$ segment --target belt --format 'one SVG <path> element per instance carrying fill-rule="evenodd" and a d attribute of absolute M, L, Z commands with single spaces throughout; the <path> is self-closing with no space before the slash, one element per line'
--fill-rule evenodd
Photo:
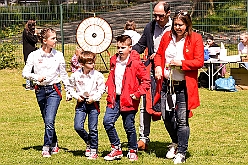
<path fill-rule="evenodd" d="M 60 97 L 62 100 L 62 95 L 58 87 L 59 84 L 60 86 L 60 83 L 56 83 L 52 85 L 37 85 L 36 83 L 35 88 L 36 92 L 39 88 L 52 87 L 53 87 Z"/>
<path fill-rule="evenodd" d="M 44 87 L 53 87 L 55 85 L 59 85 L 61 83 L 55 83 L 51 85 L 40 85 L 36 84 L 37 86 L 41 88 Z"/>
<path fill-rule="evenodd" d="M 99 101 L 94 101 L 93 104 L 97 110 L 99 114 L 100 112 Z M 77 102 L 77 104 L 76 106 L 77 108 L 80 103 L 86 103 L 88 98 L 85 98 L 82 96 L 79 97 L 83 98 L 84 101 L 82 102 Z"/>
<path fill-rule="evenodd" d="M 120 100 L 120 95 L 116 95 L 116 100 Z"/>
<path fill-rule="evenodd" d="M 180 81 L 172 80 L 172 85 L 177 86 L 181 85 L 186 84 L 186 81 L 184 80 Z"/>

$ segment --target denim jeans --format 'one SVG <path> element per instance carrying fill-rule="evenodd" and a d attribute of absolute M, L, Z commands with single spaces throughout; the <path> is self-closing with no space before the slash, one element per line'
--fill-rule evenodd
<path fill-rule="evenodd" d="M 120 140 L 118 136 L 117 132 L 115 128 L 115 123 L 121 114 L 122 118 L 123 124 L 125 131 L 127 135 L 128 143 L 128 149 L 132 149 L 137 150 L 137 136 L 135 126 L 135 115 L 137 111 L 133 110 L 133 111 L 124 112 L 120 112 L 120 100 L 118 99 L 116 99 L 116 101 L 115 105 L 113 109 L 108 107 L 107 106 L 106 110 L 103 123 L 105 129 L 108 135 L 111 145 L 118 146 L 120 145 Z"/>
<path fill-rule="evenodd" d="M 81 102 L 77 104 L 74 121 L 74 128 L 78 134 L 85 142 L 90 144 L 90 148 L 93 149 L 98 149 L 98 115 L 99 115 L 98 111 L 94 105 L 94 103 L 90 104 L 86 104 L 86 102 Z M 89 133 L 84 129 L 84 125 L 87 114 L 88 116 L 88 127 Z"/>
<path fill-rule="evenodd" d="M 178 153 L 185 155 L 188 148 L 188 142 L 190 131 L 188 120 L 189 110 L 188 112 L 187 99 L 187 93 L 186 84 L 181 84 L 183 85 L 175 85 L 174 88 L 174 92 L 176 95 L 176 107 L 174 110 L 170 111 L 165 111 L 165 118 L 164 123 L 167 130 L 171 138 L 173 143 L 178 143 Z"/>
<path fill-rule="evenodd" d="M 50 146 L 53 144 L 57 143 L 57 137 L 54 125 L 55 123 L 55 119 L 57 112 L 61 99 L 57 92 L 52 85 L 47 85 L 49 86 L 40 86 L 35 90 L 37 101 L 39 105 L 42 116 L 45 126 L 44 142 L 44 146 Z M 57 86 L 60 91 L 61 91 L 61 84 L 57 83 Z"/>

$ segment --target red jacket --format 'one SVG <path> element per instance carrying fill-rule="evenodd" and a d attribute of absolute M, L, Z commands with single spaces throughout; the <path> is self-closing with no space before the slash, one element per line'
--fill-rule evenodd
<path fill-rule="evenodd" d="M 150 87 L 150 79 L 149 75 L 146 70 L 144 65 L 141 61 L 140 59 L 140 55 L 134 50 L 132 50 L 128 61 L 126 67 L 123 77 L 121 93 L 120 98 L 120 111 L 125 111 L 138 110 L 138 108 L 140 100 L 133 100 L 130 96 L 130 94 L 134 94 L 137 98 L 139 98 L 146 93 L 146 92 Z M 106 86 L 108 87 L 107 106 L 111 108 L 114 108 L 116 96 L 115 77 L 115 72 L 117 55 L 115 55 L 111 57 L 110 62 L 110 72 L 108 78 L 106 82 Z"/>
<path fill-rule="evenodd" d="M 198 69 L 200 69 L 204 64 L 204 50 L 203 41 L 201 35 L 197 33 L 193 32 L 192 32 L 191 36 L 187 36 L 185 40 L 185 42 L 183 50 L 184 58 L 186 60 L 182 60 L 182 69 L 185 73 L 185 77 L 187 90 L 188 100 L 188 109 L 191 110 L 197 108 L 200 104 L 198 89 L 198 83 L 197 79 L 198 75 Z M 164 69 L 166 60 L 165 57 L 165 51 L 168 46 L 168 45 L 172 38 L 171 37 L 171 32 L 166 32 L 163 36 L 161 40 L 159 48 L 156 55 L 154 59 L 155 64 L 155 68 L 157 66 L 161 66 L 164 76 Z"/>

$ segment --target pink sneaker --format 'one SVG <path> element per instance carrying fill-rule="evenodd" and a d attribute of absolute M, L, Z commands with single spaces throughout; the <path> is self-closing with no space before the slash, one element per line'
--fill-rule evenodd
<path fill-rule="evenodd" d="M 121 148 L 117 146 L 113 146 L 112 144 L 111 149 L 111 151 L 108 155 L 104 157 L 104 159 L 110 161 L 118 159 L 121 159 L 123 156 Z"/>
<path fill-rule="evenodd" d="M 42 156 L 44 157 L 48 157 L 46 158 L 51 157 L 51 155 L 49 151 L 42 151 Z"/>
<path fill-rule="evenodd" d="M 128 157 L 130 161 L 137 161 L 138 159 L 137 152 L 135 150 L 131 149 L 130 149 L 128 154 L 127 157 Z"/>
<path fill-rule="evenodd" d="M 57 154 L 59 151 L 60 150 L 59 147 L 52 147 L 51 155 L 52 154 Z"/>
<path fill-rule="evenodd" d="M 94 153 L 91 153 L 87 159 L 92 160 L 94 160 L 98 158 L 98 154 Z"/>

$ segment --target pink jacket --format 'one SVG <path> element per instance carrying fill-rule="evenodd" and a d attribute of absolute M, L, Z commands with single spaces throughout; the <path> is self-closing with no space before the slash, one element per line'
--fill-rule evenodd
<path fill-rule="evenodd" d="M 140 100 L 133 100 L 130 96 L 130 94 L 134 94 L 137 98 L 139 98 L 146 93 L 146 92 L 150 87 L 150 78 L 143 63 L 141 61 L 139 55 L 136 50 L 132 50 L 128 61 L 126 67 L 123 77 L 121 94 L 120 97 L 120 111 L 130 111 L 134 110 L 137 111 L 138 109 L 139 104 Z M 110 72 L 108 78 L 106 82 L 106 86 L 108 87 L 107 106 L 111 108 L 114 108 L 116 96 L 115 79 L 115 75 L 116 61 L 117 55 L 115 55 L 111 57 L 110 62 Z"/>
<path fill-rule="evenodd" d="M 185 73 L 185 77 L 187 90 L 188 100 L 188 109 L 191 110 L 197 108 L 200 104 L 198 89 L 198 83 L 197 79 L 198 75 L 198 69 L 200 69 L 204 64 L 204 47 L 202 38 L 200 34 L 193 32 L 192 32 L 191 36 L 187 36 L 185 40 L 184 49 L 183 47 L 183 52 L 185 60 L 182 60 L 182 69 Z M 161 66 L 164 76 L 164 69 L 166 60 L 165 57 L 165 51 L 168 46 L 168 45 L 172 38 L 171 36 L 171 32 L 169 31 L 164 34 L 162 38 L 160 43 L 159 48 L 154 59 L 155 64 L 155 68 L 157 66 Z"/>

